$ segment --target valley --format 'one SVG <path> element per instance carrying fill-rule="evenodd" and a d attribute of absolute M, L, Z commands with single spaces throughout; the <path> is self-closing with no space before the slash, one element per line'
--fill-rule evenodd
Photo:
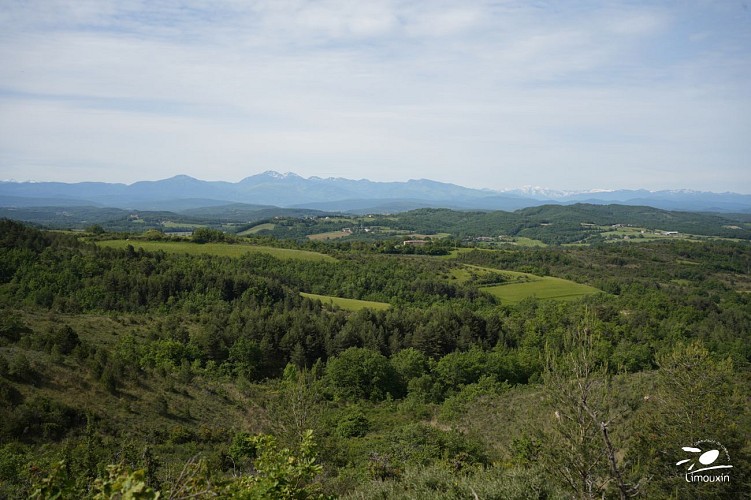
<path fill-rule="evenodd" d="M 133 484 L 152 495 L 280 497 L 282 484 L 300 498 L 466 497 L 495 498 L 569 498 L 577 490 L 554 473 L 563 463 L 597 455 L 587 472 L 606 496 L 616 494 L 613 472 L 594 420 L 576 420 L 586 406 L 598 419 L 610 419 L 609 435 L 620 480 L 653 499 L 689 487 L 680 474 L 659 475 L 667 466 L 663 457 L 686 445 L 685 421 L 668 415 L 691 414 L 697 432 L 724 443 L 733 458 L 733 483 L 718 491 L 730 496 L 747 486 L 751 349 L 751 247 L 746 239 L 747 223 L 718 217 L 612 207 L 546 207 L 531 213 L 473 212 L 428 209 L 398 214 L 276 216 L 262 221 L 184 220 L 181 236 L 148 215 L 130 220 L 127 234 L 119 223 L 60 228 L 56 218 L 48 219 L 50 231 L 3 219 L 0 235 L 0 436 L 0 495 L 10 498 L 51 495 L 75 497 L 113 485 Z M 691 377 L 695 369 L 709 377 Z"/>

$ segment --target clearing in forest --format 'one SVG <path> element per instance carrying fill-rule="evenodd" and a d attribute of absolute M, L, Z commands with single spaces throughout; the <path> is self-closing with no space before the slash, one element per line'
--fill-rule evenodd
<path fill-rule="evenodd" d="M 252 227 L 239 233 L 238 232 L 238 236 L 245 236 L 253 234 L 256 234 L 261 231 L 266 230 L 272 230 L 277 226 L 272 223 L 263 223 Z"/>
<path fill-rule="evenodd" d="M 197 243 L 181 241 L 150 241 L 128 240 L 109 240 L 96 243 L 103 247 L 125 249 L 129 244 L 136 249 L 142 248 L 146 251 L 162 251 L 170 253 L 177 253 L 195 255 L 211 255 L 233 257 L 239 257 L 248 253 L 265 253 L 283 260 L 327 261 L 335 263 L 336 259 L 331 256 L 311 251 L 244 244 L 212 243 Z"/>
<path fill-rule="evenodd" d="M 565 279 L 547 276 L 540 276 L 528 273 L 494 269 L 471 265 L 465 265 L 458 269 L 452 270 L 452 276 L 462 282 L 470 281 L 473 276 L 478 279 L 496 275 L 503 277 L 506 282 L 501 284 L 479 285 L 482 290 L 500 299 L 502 303 L 516 304 L 529 297 L 535 297 L 542 300 L 574 300 L 587 295 L 602 292 L 599 289 Z"/>
<path fill-rule="evenodd" d="M 601 292 L 599 289 L 560 278 L 535 276 L 536 279 L 522 283 L 514 283 L 484 287 L 483 290 L 500 299 L 502 303 L 516 304 L 529 297 L 535 297 L 542 300 L 574 300 L 584 296 Z"/>
<path fill-rule="evenodd" d="M 321 240 L 336 239 L 352 235 L 350 232 L 345 232 L 341 230 L 336 231 L 332 231 L 321 233 L 311 234 L 307 236 L 308 239 L 313 240 Z"/>
<path fill-rule="evenodd" d="M 300 295 L 315 300 L 319 300 L 323 303 L 332 304 L 342 309 L 353 311 L 357 311 L 367 308 L 377 310 L 384 310 L 389 308 L 390 304 L 381 302 L 369 301 L 337 297 L 301 292 Z"/>

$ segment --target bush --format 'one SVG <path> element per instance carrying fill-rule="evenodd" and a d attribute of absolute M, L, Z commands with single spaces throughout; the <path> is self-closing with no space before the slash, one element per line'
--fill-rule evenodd
<path fill-rule="evenodd" d="M 22 334 L 31 332 L 31 331 L 16 314 L 3 311 L 3 313 L 0 317 L 0 337 L 13 342 L 20 340 Z"/>
<path fill-rule="evenodd" d="M 194 229 L 192 236 L 192 240 L 197 243 L 220 242 L 224 242 L 228 239 L 226 235 L 222 231 L 204 227 Z"/>
<path fill-rule="evenodd" d="M 316 463 L 315 447 L 312 431 L 306 431 L 297 452 L 285 448 L 280 450 L 274 437 L 269 435 L 261 435 L 248 438 L 251 445 L 255 448 L 257 457 L 254 462 L 255 474 L 243 476 L 239 480 L 232 482 L 224 493 L 230 497 L 252 499 L 291 499 L 324 498 L 320 491 L 321 485 L 314 480 L 323 470 L 322 466 Z"/>
<path fill-rule="evenodd" d="M 391 357 L 391 363 L 394 368 L 401 378 L 404 384 L 415 378 L 419 377 L 429 372 L 429 360 L 425 354 L 413 348 L 407 348 L 395 354 Z"/>
<path fill-rule="evenodd" d="M 19 438 L 26 440 L 32 440 L 36 438 L 41 438 L 46 441 L 51 440 L 58 440 L 64 437 L 68 432 L 85 424 L 86 420 L 85 414 L 76 409 L 59 402 L 42 397 L 34 397 L 16 407 L 9 420 L 3 424 L 3 431 L 8 437 Z"/>
<path fill-rule="evenodd" d="M 404 386 L 400 383 L 398 375 L 386 357 L 369 349 L 352 347 L 346 350 L 336 357 L 330 359 L 326 369 L 326 379 L 338 398 L 354 400 L 358 399 L 383 400 L 389 394 L 394 397 L 400 397 L 404 395 Z"/>
<path fill-rule="evenodd" d="M 25 355 L 21 353 L 17 353 L 10 361 L 8 364 L 8 375 L 18 381 L 29 383 L 34 382 L 38 374 Z"/>
<path fill-rule="evenodd" d="M 467 465 L 480 464 L 488 464 L 489 460 L 482 444 L 478 441 L 456 431 L 442 431 L 426 424 L 414 423 L 389 432 L 386 438 L 388 443 L 384 455 L 389 456 L 393 462 L 408 465 L 418 465 L 423 466 L 438 462 L 442 462 L 458 469 Z"/>
<path fill-rule="evenodd" d="M 370 427 L 370 423 L 363 412 L 359 407 L 354 406 L 347 409 L 344 415 L 339 420 L 336 427 L 336 433 L 340 436 L 345 438 L 356 437 L 362 437 L 367 433 Z"/>
<path fill-rule="evenodd" d="M 5 380 L 0 379 L 0 406 L 15 406 L 21 403 L 23 399 L 22 394 L 10 383 Z"/>

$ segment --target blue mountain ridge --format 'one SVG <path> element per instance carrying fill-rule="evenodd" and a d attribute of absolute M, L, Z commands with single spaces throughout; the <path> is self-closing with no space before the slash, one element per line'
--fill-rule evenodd
<path fill-rule="evenodd" d="M 732 193 L 718 193 L 678 190 L 668 191 L 622 190 L 575 193 L 504 191 L 471 188 L 425 179 L 415 179 L 404 182 L 377 182 L 361 179 L 302 177 L 296 174 L 269 171 L 247 177 L 238 182 L 205 181 L 184 175 L 153 181 L 141 181 L 130 184 L 95 182 L 68 183 L 54 182 L 0 182 L 0 207 L 60 206 L 100 206 L 147 210 L 156 207 L 165 210 L 180 210 L 234 203 L 325 210 L 367 212 L 394 212 L 421 207 L 485 210 L 512 210 L 545 204 L 569 204 L 576 203 L 642 205 L 669 210 L 706 211 L 732 213 L 751 213 L 751 195 Z"/>

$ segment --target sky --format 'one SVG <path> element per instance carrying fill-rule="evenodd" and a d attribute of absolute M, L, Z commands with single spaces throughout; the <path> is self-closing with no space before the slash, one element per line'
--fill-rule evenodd
<path fill-rule="evenodd" d="M 477 188 L 502 189 L 535 186 L 566 190 L 617 189 L 688 189 L 751 194 L 751 0 L 580 1 L 504 0 L 217 0 L 202 2 L 167 0 L 0 0 L 0 179 L 75 182 L 83 181 L 132 182 L 184 174 L 206 180 L 236 181 L 268 169 L 310 176 L 396 181 L 425 178 Z"/>

